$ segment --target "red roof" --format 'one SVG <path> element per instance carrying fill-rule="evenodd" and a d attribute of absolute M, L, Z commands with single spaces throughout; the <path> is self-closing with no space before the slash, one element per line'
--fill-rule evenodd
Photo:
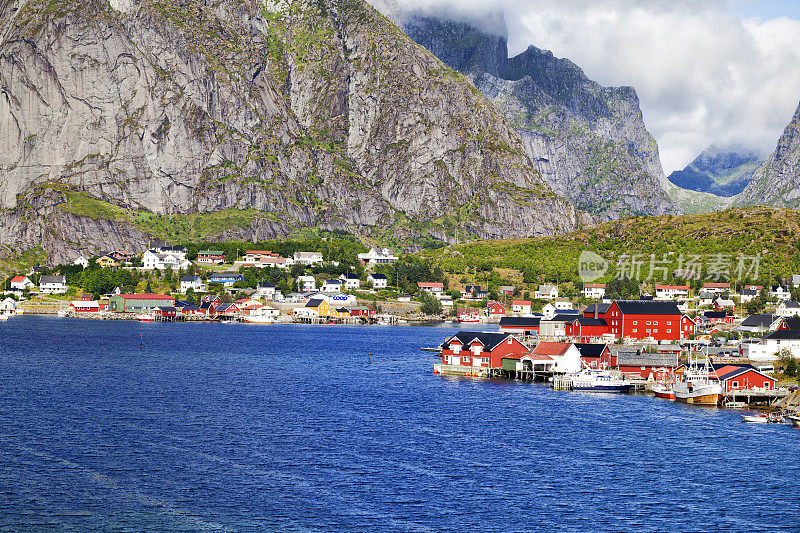
<path fill-rule="evenodd" d="M 119 297 L 126 299 L 137 299 L 160 300 L 174 300 L 174 297 L 166 295 L 152 294 L 144 293 L 146 294 L 120 294 Z"/>
<path fill-rule="evenodd" d="M 441 282 L 418 282 L 418 287 L 423 288 L 430 288 L 439 287 L 443 288 L 443 283 Z"/>
<path fill-rule="evenodd" d="M 530 306 L 531 305 L 531 301 L 523 300 L 513 300 L 512 305 Z"/>
<path fill-rule="evenodd" d="M 12 278 L 11 282 L 21 282 L 26 278 L 23 276 L 19 276 L 19 275 Z"/>
<path fill-rule="evenodd" d="M 703 286 L 705 288 L 730 288 L 730 283 L 704 283 Z"/>
<path fill-rule="evenodd" d="M 605 288 L 606 286 L 606 284 L 602 283 L 586 283 L 584 286 L 584 288 Z"/>
<path fill-rule="evenodd" d="M 269 255 L 273 255 L 277 256 L 279 254 L 266 250 L 247 250 L 246 254 L 252 254 Z"/>
<path fill-rule="evenodd" d="M 572 345 L 571 343 L 551 342 L 547 341 L 541 341 L 534 349 L 531 353 L 538 355 L 564 355 L 566 352 Z"/>
<path fill-rule="evenodd" d="M 684 290 L 688 290 L 690 286 L 686 285 L 655 285 L 655 289 L 657 290 L 662 289 L 671 289 Z"/>

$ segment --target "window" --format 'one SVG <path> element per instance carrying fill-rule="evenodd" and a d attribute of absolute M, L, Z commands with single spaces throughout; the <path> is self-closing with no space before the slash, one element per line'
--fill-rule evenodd
<path fill-rule="evenodd" d="M 651 329 L 647 328 L 649 329 L 646 329 L 646 332 L 649 333 L 651 332 Z"/>
<path fill-rule="evenodd" d="M 732 381 L 731 383 L 731 387 L 734 388 L 738 388 L 739 384 L 739 382 L 737 381 Z"/>
<path fill-rule="evenodd" d="M 668 326 L 671 325 L 671 321 L 667 321 L 667 324 Z"/>
<path fill-rule="evenodd" d="M 658 325 L 658 321 L 653 321 L 653 325 Z"/>
<path fill-rule="evenodd" d="M 651 321 L 647 321 L 646 324 L 647 325 L 651 325 Z"/>
<path fill-rule="evenodd" d="M 636 333 L 637 331 L 637 329 L 635 328 L 631 330 L 633 331 L 631 332 Z"/>
<path fill-rule="evenodd" d="M 667 333 L 671 333 L 671 329 L 667 329 L 666 332 Z"/>
<path fill-rule="evenodd" d="M 634 320 L 633 323 L 633 325 L 637 325 L 638 323 L 638 321 Z"/>
<path fill-rule="evenodd" d="M 771 383 L 769 381 L 765 381 L 764 384 L 764 389 L 765 389 L 769 390 L 771 387 Z"/>

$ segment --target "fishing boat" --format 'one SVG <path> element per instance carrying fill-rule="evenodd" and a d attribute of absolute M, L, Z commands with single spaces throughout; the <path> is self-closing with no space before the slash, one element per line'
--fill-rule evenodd
<path fill-rule="evenodd" d="M 767 416 L 763 414 L 758 414 L 754 415 L 742 415 L 742 421 L 748 423 L 766 423 L 769 421 Z"/>
<path fill-rule="evenodd" d="M 623 378 L 618 376 L 607 370 L 589 369 L 585 369 L 580 372 L 570 376 L 572 383 L 572 391 L 597 392 L 605 392 L 624 393 L 629 391 L 632 386 L 631 382 Z"/>
<path fill-rule="evenodd" d="M 660 382 L 653 385 L 652 390 L 655 397 L 671 400 L 675 400 L 675 396 L 671 384 L 667 383 L 662 383 Z"/>
<path fill-rule="evenodd" d="M 711 372 L 707 357 L 704 366 L 699 366 L 696 359 L 687 367 L 680 379 L 673 384 L 673 390 L 676 401 L 690 404 L 701 405 L 717 405 L 722 394 L 722 388 L 719 382 L 710 376 Z"/>
<path fill-rule="evenodd" d="M 136 315 L 136 318 L 141 322 L 154 322 L 155 320 L 155 316 L 151 314 L 147 313 L 144 313 Z"/>
<path fill-rule="evenodd" d="M 274 318 L 270 316 L 260 315 L 244 315 L 240 317 L 240 321 L 247 323 L 266 324 L 270 324 L 275 322 Z"/>
<path fill-rule="evenodd" d="M 748 407 L 748 406 L 747 402 L 739 401 L 726 401 L 723 405 L 724 407 L 732 409 L 744 409 Z"/>
<path fill-rule="evenodd" d="M 458 318 L 459 323 L 465 324 L 480 323 L 480 315 L 473 313 L 463 314 Z"/>
<path fill-rule="evenodd" d="M 795 427 L 800 427 L 800 414 L 796 414 L 794 415 L 790 415 L 786 416 L 786 419 L 791 422 L 791 424 Z"/>
<path fill-rule="evenodd" d="M 57 316 L 60 317 L 67 317 L 68 315 L 68 311 L 63 309 L 57 311 Z"/>

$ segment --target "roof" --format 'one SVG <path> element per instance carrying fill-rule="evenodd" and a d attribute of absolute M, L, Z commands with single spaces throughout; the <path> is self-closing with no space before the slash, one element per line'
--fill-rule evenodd
<path fill-rule="evenodd" d="M 786 317 L 782 319 L 783 324 L 785 325 L 788 330 L 793 331 L 800 331 L 800 317 L 796 316 Z"/>
<path fill-rule="evenodd" d="M 182 282 L 186 281 L 188 282 L 192 282 L 196 281 L 201 278 L 200 277 L 195 275 L 196 276 L 184 276 L 180 278 L 181 283 Z"/>
<path fill-rule="evenodd" d="M 606 284 L 604 283 L 587 283 L 585 284 L 584 285 L 584 289 L 589 288 L 606 288 Z"/>
<path fill-rule="evenodd" d="M 756 296 L 759 294 L 759 290 L 755 289 L 742 289 L 740 294 L 742 295 L 751 296 Z"/>
<path fill-rule="evenodd" d="M 231 271 L 228 271 L 224 272 L 217 272 L 214 273 L 209 277 L 214 278 L 219 278 L 242 277 L 240 276 L 242 275 L 237 272 Z"/>
<path fill-rule="evenodd" d="M 325 300 L 321 298 L 315 298 L 310 300 L 306 303 L 305 307 L 310 308 L 319 307 Z"/>
<path fill-rule="evenodd" d="M 654 353 L 636 351 L 623 351 L 617 354 L 617 366 L 654 366 L 656 367 L 665 366 L 677 367 L 678 363 L 678 354 L 670 353 Z"/>
<path fill-rule="evenodd" d="M 14 277 L 11 280 L 11 282 L 21 282 L 25 280 L 27 278 L 24 276 L 19 275 Z"/>
<path fill-rule="evenodd" d="M 707 282 L 703 284 L 704 289 L 705 288 L 730 288 L 730 283 L 721 283 Z"/>
<path fill-rule="evenodd" d="M 674 289 L 675 290 L 689 290 L 689 286 L 687 285 L 655 285 L 655 289 L 658 290 Z"/>
<path fill-rule="evenodd" d="M 155 308 L 160 310 L 163 312 L 175 312 L 177 311 L 176 307 L 172 306 L 158 306 L 160 307 Z"/>
<path fill-rule="evenodd" d="M 555 355 L 564 355 L 573 344 L 569 343 L 543 341 L 538 343 L 536 347 L 531 352 L 532 354 L 541 355 L 546 355 L 550 356 Z"/>
<path fill-rule="evenodd" d="M 345 279 L 354 280 L 359 280 L 359 277 L 355 274 L 351 272 L 349 272 L 344 275 L 345 277 Z"/>
<path fill-rule="evenodd" d="M 598 313 L 603 314 L 607 312 L 611 305 L 610 303 L 597 303 L 599 304 L 593 304 L 589 305 L 585 310 L 584 308 L 584 313 L 590 313 L 594 315 L 595 305 L 597 305 Z"/>
<path fill-rule="evenodd" d="M 263 282 L 258 282 L 257 285 L 258 288 L 274 288 L 275 286 L 275 284 L 271 282 L 265 282 L 261 281 Z"/>
<path fill-rule="evenodd" d="M 550 319 L 541 319 L 548 322 L 558 322 L 571 323 L 580 317 L 580 315 L 576 313 L 560 312 Z"/>
<path fill-rule="evenodd" d="M 388 278 L 383 274 L 370 274 L 370 278 L 371 277 L 374 279 L 378 279 L 385 280 Z"/>
<path fill-rule="evenodd" d="M 763 339 L 778 340 L 796 340 L 800 339 L 800 331 L 784 330 L 777 330 L 764 336 Z"/>
<path fill-rule="evenodd" d="M 715 370 L 711 374 L 721 380 L 728 380 L 752 371 L 764 377 L 773 381 L 777 381 L 774 378 L 760 371 L 748 364 L 744 365 L 725 365 L 718 367 L 715 366 Z"/>
<path fill-rule="evenodd" d="M 481 286 L 479 285 L 466 285 L 465 290 L 465 292 L 481 291 Z"/>
<path fill-rule="evenodd" d="M 123 294 L 115 295 L 123 299 L 142 300 L 175 300 L 172 296 L 167 295 L 163 295 L 148 293 L 142 294 Z"/>
<path fill-rule="evenodd" d="M 43 275 L 40 279 L 40 284 L 51 283 L 65 283 L 65 277 L 61 275 Z"/>
<path fill-rule="evenodd" d="M 666 315 L 682 315 L 675 302 L 648 300 L 615 300 L 615 303 L 623 314 Z"/>
<path fill-rule="evenodd" d="M 771 314 L 753 314 L 746 317 L 740 325 L 746 327 L 768 327 L 776 320 L 776 316 Z M 798 323 L 799 328 L 800 327 L 800 323 Z"/>
<path fill-rule="evenodd" d="M 595 343 L 575 343 L 575 345 L 578 349 L 582 357 L 600 357 L 603 352 L 606 348 L 607 344 Z"/>
<path fill-rule="evenodd" d="M 792 300 L 786 300 L 782 302 L 782 305 L 787 308 L 800 308 L 800 302 L 799 302 Z"/>
<path fill-rule="evenodd" d="M 201 309 L 200 307 L 194 304 L 188 304 L 183 306 L 182 307 L 182 311 L 197 311 Z"/>
<path fill-rule="evenodd" d="M 226 252 L 223 251 L 215 250 L 200 250 L 197 255 L 222 255 Z"/>
<path fill-rule="evenodd" d="M 727 315 L 725 311 L 705 311 L 703 315 L 707 318 L 725 318 Z"/>
<path fill-rule="evenodd" d="M 340 284 L 342 283 L 341 280 L 335 279 L 332 280 L 328 279 L 330 280 L 325 280 L 324 283 L 329 284 Z"/>
<path fill-rule="evenodd" d="M 443 283 L 441 282 L 418 282 L 418 287 L 425 288 L 434 288 L 439 287 L 443 288 Z"/>
<path fill-rule="evenodd" d="M 486 350 L 490 351 L 507 339 L 511 335 L 508 333 L 480 332 L 460 331 L 448 339 L 442 344 L 442 348 L 447 349 L 452 341 L 457 339 L 464 346 L 468 346 L 477 340 L 483 345 Z"/>
<path fill-rule="evenodd" d="M 531 305 L 531 301 L 525 300 L 513 300 L 511 305 L 529 306 Z"/>
<path fill-rule="evenodd" d="M 500 327 L 519 327 L 538 328 L 540 325 L 541 317 L 502 317 L 500 320 Z"/>
<path fill-rule="evenodd" d="M 573 317 L 575 322 L 582 326 L 606 326 L 608 322 L 604 319 L 600 318 L 596 319 L 592 317 L 585 317 L 581 316 L 576 318 Z"/>
<path fill-rule="evenodd" d="M 237 306 L 233 303 L 222 303 L 217 306 L 216 309 L 217 312 L 224 312 L 228 310 L 233 307 L 233 308 L 237 308 Z"/>

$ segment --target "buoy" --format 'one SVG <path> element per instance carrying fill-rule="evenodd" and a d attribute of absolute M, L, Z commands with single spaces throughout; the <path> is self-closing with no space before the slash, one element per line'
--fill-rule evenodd
<path fill-rule="evenodd" d="M 371 355 L 372 355 L 370 351 L 369 353 L 369 364 L 371 364 Z"/>

